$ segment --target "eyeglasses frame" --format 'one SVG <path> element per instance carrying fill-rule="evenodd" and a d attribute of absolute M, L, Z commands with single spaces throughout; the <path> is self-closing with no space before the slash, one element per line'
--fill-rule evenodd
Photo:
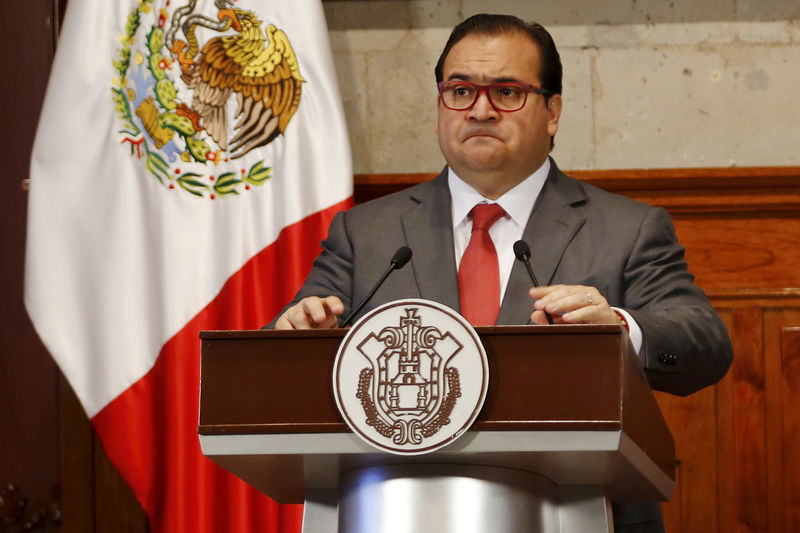
<path fill-rule="evenodd" d="M 541 87 L 523 82 L 504 82 L 489 84 L 477 84 L 462 80 L 449 80 L 438 82 L 437 85 L 440 99 L 444 107 L 450 110 L 457 111 L 467 111 L 473 108 L 477 102 L 482 92 L 485 93 L 490 104 L 497 112 L 515 112 L 520 110 L 526 105 L 528 93 L 533 92 L 533 93 L 542 95 L 546 98 L 554 94 L 552 91 Z M 457 83 L 473 87 L 478 90 L 474 100 L 468 107 L 462 108 L 455 108 L 448 106 L 445 102 L 442 93 L 446 84 Z M 512 110 L 498 108 L 494 103 L 490 95 L 489 88 L 508 86 L 520 87 L 525 90 L 525 97 L 520 107 Z"/>

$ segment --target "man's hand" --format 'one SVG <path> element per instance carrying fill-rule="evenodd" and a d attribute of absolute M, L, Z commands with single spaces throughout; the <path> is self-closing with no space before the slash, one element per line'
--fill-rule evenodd
<path fill-rule="evenodd" d="M 308 297 L 291 307 L 280 316 L 275 325 L 275 329 L 316 329 L 333 328 L 338 326 L 338 316 L 344 312 L 344 305 L 337 296 L 329 296 L 325 298 Z"/>
<path fill-rule="evenodd" d="M 619 317 L 606 300 L 595 287 L 566 285 L 554 285 L 542 287 L 534 287 L 529 290 L 529 294 L 534 300 L 534 310 L 531 316 L 532 323 L 544 325 L 548 323 L 545 315 L 545 311 L 551 315 L 555 324 L 621 324 Z"/>

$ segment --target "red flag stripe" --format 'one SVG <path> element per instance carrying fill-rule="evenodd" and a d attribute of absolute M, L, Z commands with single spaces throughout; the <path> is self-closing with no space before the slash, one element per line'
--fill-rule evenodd
<path fill-rule="evenodd" d="M 256 329 L 268 322 L 294 295 L 307 275 L 314 258 L 319 252 L 319 243 L 335 213 L 353 204 L 350 198 L 284 229 L 277 240 L 254 257 L 229 279 L 215 299 L 210 303 L 164 345 L 154 365 L 146 375 L 111 402 L 91 420 L 109 456 L 133 490 L 148 516 L 154 533 L 179 531 L 208 532 L 252 532 L 287 533 L 300 531 L 302 505 L 278 505 L 221 468 L 202 455 L 197 434 L 199 396 L 200 350 L 199 331 L 210 329 Z M 231 512 L 230 503 L 235 501 L 241 512 Z"/>

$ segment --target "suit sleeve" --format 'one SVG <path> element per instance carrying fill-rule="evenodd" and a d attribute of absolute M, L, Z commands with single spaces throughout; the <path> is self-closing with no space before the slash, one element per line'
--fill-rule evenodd
<path fill-rule="evenodd" d="M 653 389 L 680 395 L 686 395 L 718 381 L 724 376 L 732 361 L 732 348 L 726 327 L 702 291 L 697 287 L 684 259 L 684 248 L 678 244 L 673 224 L 665 209 L 649 209 L 643 220 L 625 269 L 624 306 L 641 328 L 643 335 L 642 357 L 645 371 Z"/>
<path fill-rule="evenodd" d="M 290 307 L 306 297 L 312 296 L 325 297 L 333 295 L 339 297 L 344 304 L 345 310 L 342 316 L 348 316 L 352 307 L 352 296 L 354 257 L 353 247 L 347 232 L 345 220 L 348 212 L 339 212 L 334 217 L 330 224 L 328 236 L 321 243 L 322 251 L 314 261 L 312 269 L 301 288 L 290 303 L 286 305 L 270 323 L 266 325 L 263 329 L 273 329 L 278 318 Z"/>

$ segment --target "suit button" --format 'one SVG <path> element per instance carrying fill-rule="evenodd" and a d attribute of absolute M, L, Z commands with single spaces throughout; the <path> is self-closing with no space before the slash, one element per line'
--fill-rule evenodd
<path fill-rule="evenodd" d="M 671 354 L 662 352 L 657 357 L 658 361 L 664 365 L 673 366 L 677 365 L 678 356 L 675 354 Z"/>

